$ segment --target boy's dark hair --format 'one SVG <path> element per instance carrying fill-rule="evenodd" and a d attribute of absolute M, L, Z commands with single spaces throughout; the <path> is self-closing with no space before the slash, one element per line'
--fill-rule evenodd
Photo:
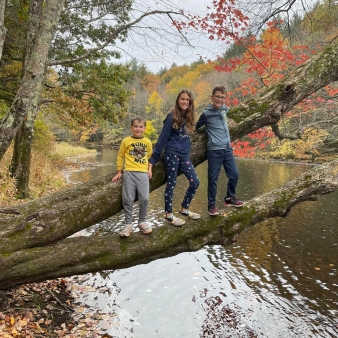
<path fill-rule="evenodd" d="M 212 95 L 213 97 L 217 90 L 218 91 L 219 91 L 223 93 L 223 94 L 227 94 L 227 92 L 225 86 L 217 86 L 213 88 L 212 93 Z"/>
<path fill-rule="evenodd" d="M 143 122 L 144 122 L 144 126 L 146 126 L 146 119 L 141 116 L 137 116 L 133 118 L 132 118 L 131 122 L 131 126 L 133 126 L 134 121 L 137 121 L 142 123 Z"/>

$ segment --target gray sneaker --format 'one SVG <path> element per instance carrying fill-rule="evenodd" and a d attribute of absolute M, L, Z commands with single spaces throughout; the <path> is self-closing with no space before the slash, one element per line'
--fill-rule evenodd
<path fill-rule="evenodd" d="M 120 236 L 125 238 L 131 236 L 129 235 L 133 232 L 133 228 L 131 224 L 127 224 L 119 234 Z"/>
<path fill-rule="evenodd" d="M 215 216 L 219 215 L 219 212 L 216 206 L 215 205 L 211 205 L 210 207 L 209 205 L 208 212 L 210 216 Z"/>

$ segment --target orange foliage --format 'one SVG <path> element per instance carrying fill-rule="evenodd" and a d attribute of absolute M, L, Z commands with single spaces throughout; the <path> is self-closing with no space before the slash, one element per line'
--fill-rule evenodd
<path fill-rule="evenodd" d="M 158 86 L 160 83 L 160 79 L 157 75 L 151 74 L 146 74 L 143 79 L 140 81 L 143 89 L 147 90 L 149 93 L 154 92 L 157 90 Z"/>
<path fill-rule="evenodd" d="M 249 39 L 243 40 L 247 45 L 247 51 L 242 58 L 235 58 L 228 60 L 219 60 L 221 64 L 215 67 L 216 70 L 221 71 L 231 72 L 240 66 L 244 66 L 247 73 L 255 73 L 261 77 L 266 85 L 271 85 L 271 84 L 281 80 L 284 76 L 284 71 L 293 67 L 301 64 L 308 60 L 309 56 L 304 52 L 308 51 L 308 47 L 304 45 L 293 46 L 289 46 L 284 39 L 278 27 L 279 21 L 268 22 L 268 27 L 263 33 L 261 37 L 260 42 L 256 41 L 255 37 L 250 37 Z"/>

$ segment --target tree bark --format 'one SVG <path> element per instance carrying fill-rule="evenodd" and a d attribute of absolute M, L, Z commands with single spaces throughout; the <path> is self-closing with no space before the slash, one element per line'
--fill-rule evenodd
<path fill-rule="evenodd" d="M 182 252 L 198 250 L 204 246 L 214 244 L 229 245 L 236 241 L 239 234 L 248 226 L 253 225 L 270 217 L 285 216 L 293 205 L 308 200 L 315 200 L 318 196 L 332 192 L 338 187 L 338 160 L 310 170 L 299 177 L 272 191 L 248 201 L 243 208 L 221 211 L 221 216 L 213 217 L 204 214 L 198 222 L 198 227 L 194 226 L 196 221 L 190 220 L 181 228 L 176 228 L 169 225 L 155 228 L 149 236 L 138 233 L 126 240 L 115 234 L 96 236 L 73 237 L 61 240 L 59 230 L 46 224 L 35 222 L 41 215 L 48 214 L 49 220 L 56 216 L 55 209 L 48 211 L 47 206 L 52 200 L 48 198 L 38 200 L 43 205 L 39 208 L 35 207 L 37 211 L 35 220 L 31 223 L 29 219 L 27 206 L 12 208 L 12 214 L 7 215 L 8 225 L 1 225 L 0 290 L 19 284 L 109 269 L 119 269 L 146 263 L 159 258 L 169 257 Z M 119 189 L 106 179 L 105 193 L 112 191 L 117 191 L 116 200 L 110 208 L 114 211 L 121 208 Z M 89 194 L 86 206 L 82 205 L 82 210 L 77 210 L 73 217 L 74 222 L 81 211 L 87 213 L 91 202 L 97 206 L 95 199 L 96 194 Z M 84 187 L 79 186 L 72 189 L 71 200 L 75 197 L 74 190 L 83 191 Z M 157 172 L 157 176 L 163 172 L 160 168 Z M 59 200 L 59 205 L 65 203 Z M 91 212 L 95 212 L 95 208 Z"/>
<path fill-rule="evenodd" d="M 33 139 L 34 125 L 34 121 L 24 121 L 20 129 L 16 132 L 15 138 L 13 154 L 10 169 L 11 176 L 15 178 L 16 187 L 17 191 L 16 198 L 29 198 L 29 180 L 30 174 L 31 152 Z"/>
<path fill-rule="evenodd" d="M 15 179 L 18 198 L 29 198 L 29 183 L 30 173 L 31 155 L 34 133 L 34 128 L 35 118 L 39 107 L 42 91 L 42 86 L 36 87 L 35 98 L 31 102 L 38 102 L 38 105 L 31 106 L 27 105 L 27 114 L 21 126 L 16 132 L 14 140 L 14 149 L 10 169 L 10 173 Z M 46 13 L 43 12 L 43 0 L 29 2 L 28 25 L 23 66 L 23 75 L 29 67 L 32 58 L 35 57 L 34 53 L 34 49 L 40 33 L 40 22 L 46 21 Z M 43 75 L 40 80 L 44 82 L 45 76 Z"/>
<path fill-rule="evenodd" d="M 7 30 L 4 24 L 4 20 L 6 5 L 6 1 L 1 1 L 0 4 L 0 61 L 1 61 L 3 49 L 5 39 Z"/>
<path fill-rule="evenodd" d="M 43 1 L 32 0 L 33 6 L 41 6 L 42 10 L 41 19 L 39 22 L 39 29 L 34 32 L 30 31 L 30 34 L 34 34 L 34 37 L 28 37 L 28 41 L 35 41 L 35 43 L 30 51 L 30 56 L 25 61 L 24 71 L 21 85 L 18 91 L 8 114 L 2 120 L 0 126 L 0 160 L 1 160 L 12 141 L 17 131 L 22 125 L 25 119 L 34 121 L 39 105 L 42 93 L 45 74 L 46 64 L 48 53 L 64 3 L 64 0 L 51 0 L 47 2 Z"/>

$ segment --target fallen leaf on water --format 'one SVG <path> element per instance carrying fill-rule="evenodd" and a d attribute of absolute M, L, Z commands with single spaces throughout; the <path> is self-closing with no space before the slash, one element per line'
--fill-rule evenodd
<path fill-rule="evenodd" d="M 317 267 L 313 268 L 316 270 L 320 270 L 321 269 Z"/>

